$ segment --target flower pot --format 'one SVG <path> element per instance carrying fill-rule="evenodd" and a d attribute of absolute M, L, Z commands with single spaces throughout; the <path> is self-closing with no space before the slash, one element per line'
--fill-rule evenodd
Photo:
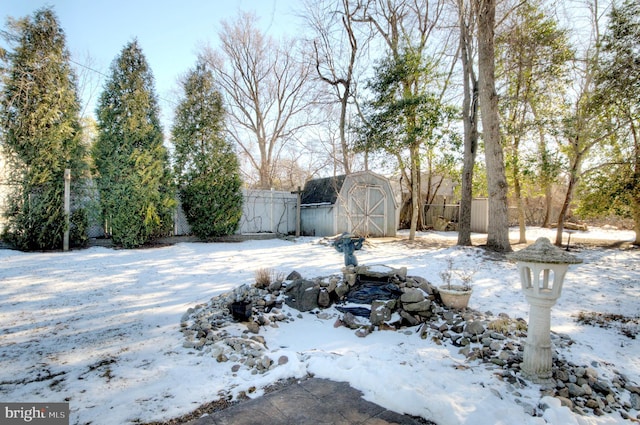
<path fill-rule="evenodd" d="M 450 308 L 457 309 L 466 309 L 468 305 L 469 300 L 472 293 L 472 289 L 464 289 L 462 286 L 452 285 L 449 287 L 440 287 L 438 288 L 442 302 L 445 306 Z"/>

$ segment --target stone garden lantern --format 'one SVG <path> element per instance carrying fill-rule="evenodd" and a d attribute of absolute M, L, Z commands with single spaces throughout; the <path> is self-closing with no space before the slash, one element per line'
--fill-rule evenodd
<path fill-rule="evenodd" d="M 508 259 L 516 261 L 524 294 L 530 305 L 529 321 L 523 361 L 521 368 L 524 377 L 538 383 L 546 383 L 552 377 L 552 360 L 550 330 L 550 310 L 560 296 L 564 278 L 570 264 L 582 263 L 580 259 L 552 245 L 549 239 L 543 237 L 538 239 L 534 244 L 520 251 L 508 255 Z"/>

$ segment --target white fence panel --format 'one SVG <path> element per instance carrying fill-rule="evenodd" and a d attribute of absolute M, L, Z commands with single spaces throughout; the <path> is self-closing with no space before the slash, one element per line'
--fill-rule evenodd
<path fill-rule="evenodd" d="M 295 233 L 296 227 L 296 209 L 297 195 L 284 191 L 256 190 L 243 189 L 243 212 L 237 234 L 264 233 L 275 233 L 284 234 Z M 190 234 L 190 228 L 182 210 L 179 206 L 176 212 L 174 231 L 175 236 L 180 236 Z"/>
<path fill-rule="evenodd" d="M 471 231 L 479 233 L 488 233 L 488 198 L 477 198 L 472 200 L 471 211 Z"/>
<path fill-rule="evenodd" d="M 243 208 L 243 213 L 240 226 L 238 233 L 244 234 L 249 233 L 274 233 L 285 234 L 294 233 L 296 229 L 296 209 L 297 195 L 284 191 L 262 190 L 243 190 L 244 199 Z"/>
<path fill-rule="evenodd" d="M 332 236 L 337 233 L 336 226 L 335 205 L 331 204 L 322 205 L 306 206 L 301 209 L 301 224 L 302 234 L 306 236 Z"/>

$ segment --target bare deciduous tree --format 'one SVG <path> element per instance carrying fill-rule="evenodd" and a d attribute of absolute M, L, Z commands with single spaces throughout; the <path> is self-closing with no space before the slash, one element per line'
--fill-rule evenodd
<path fill-rule="evenodd" d="M 460 209 L 457 245 L 471 246 L 471 212 L 473 176 L 473 172 L 478 144 L 478 80 L 473 66 L 474 60 L 474 42 L 473 35 L 475 27 L 475 13 L 473 9 L 474 1 L 469 4 L 462 0 L 457 0 L 460 35 L 460 56 L 462 64 L 463 90 L 463 99 L 462 110 L 464 130 L 464 149 Z"/>
<path fill-rule="evenodd" d="M 332 87 L 332 95 L 340 105 L 338 130 L 340 152 L 334 156 L 334 161 L 339 162 L 345 174 L 349 174 L 351 170 L 351 149 L 349 145 L 347 134 L 349 105 L 351 100 L 354 96 L 357 73 L 356 67 L 358 58 L 362 51 L 361 46 L 369 41 L 369 35 L 358 34 L 353 22 L 353 18 L 359 11 L 362 5 L 356 4 L 352 6 L 350 0 L 326 0 L 306 4 L 305 20 L 314 33 L 313 40 L 313 48 L 315 56 L 315 67 L 319 80 Z"/>
<path fill-rule="evenodd" d="M 354 21 L 368 23 L 382 39 L 392 59 L 398 61 L 409 49 L 414 57 L 424 61 L 430 55 L 436 69 L 447 48 L 441 43 L 436 42 L 434 35 L 444 11 L 445 2 L 441 0 L 436 1 L 422 0 L 409 1 L 405 0 L 394 1 L 380 0 L 361 0 L 358 14 L 354 17 Z M 420 181 L 421 169 L 420 143 L 415 143 L 409 147 L 410 165 L 411 219 L 409 239 L 413 240 L 419 223 L 420 213 L 423 203 L 421 196 L 421 185 Z M 428 77 L 424 75 L 417 78 L 409 77 L 402 82 L 403 94 L 407 99 L 418 94 L 417 90 L 423 86 L 418 79 Z M 415 116 L 406 118 L 408 122 L 416 122 Z"/>
<path fill-rule="evenodd" d="M 307 90 L 311 69 L 311 62 L 305 59 L 298 49 L 299 42 L 295 40 L 285 40 L 280 44 L 257 29 L 257 16 L 243 12 L 234 22 L 223 21 L 220 36 L 221 47 L 218 53 L 208 48 L 203 53 L 204 58 L 211 63 L 215 76 L 225 98 L 225 104 L 228 114 L 227 130 L 258 175 L 258 187 L 265 189 L 272 188 L 274 167 L 284 146 L 293 140 L 298 133 L 307 126 L 309 117 L 305 111 L 310 102 Z"/>
<path fill-rule="evenodd" d="M 498 107 L 498 99 L 495 87 L 495 61 L 494 44 L 495 14 L 496 0 L 474 0 L 477 13 L 478 60 L 479 78 L 479 101 L 482 123 L 489 196 L 489 220 L 487 242 L 488 247 L 500 252 L 511 252 L 509 238 L 508 211 L 507 198 L 508 188 L 507 184 L 503 150 L 500 141 L 500 133 Z"/>
<path fill-rule="evenodd" d="M 592 31 L 590 44 L 584 52 L 584 57 L 578 57 L 574 58 L 575 70 L 575 99 L 563 118 L 562 139 L 561 151 L 565 154 L 568 163 L 566 192 L 558 218 L 555 245 L 562 245 L 562 238 L 566 219 L 579 181 L 584 172 L 583 165 L 593 147 L 606 140 L 612 132 L 610 119 L 602 108 L 600 103 L 595 101 L 595 80 L 602 39 L 599 29 L 599 23 L 603 16 L 599 6 L 598 0 L 590 0 L 589 5 L 591 16 Z"/>

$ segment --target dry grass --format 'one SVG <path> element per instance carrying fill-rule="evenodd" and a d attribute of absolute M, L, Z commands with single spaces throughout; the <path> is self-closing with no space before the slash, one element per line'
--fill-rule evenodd
<path fill-rule="evenodd" d="M 255 273 L 255 286 L 261 289 L 266 288 L 274 282 L 278 281 L 280 282 L 284 280 L 284 275 L 275 271 L 275 270 L 268 268 L 259 268 Z"/>
<path fill-rule="evenodd" d="M 488 329 L 489 329 L 507 336 L 514 332 L 525 332 L 527 329 L 527 325 L 526 321 L 522 320 L 516 320 L 506 317 L 501 317 L 492 321 L 487 325 Z"/>

